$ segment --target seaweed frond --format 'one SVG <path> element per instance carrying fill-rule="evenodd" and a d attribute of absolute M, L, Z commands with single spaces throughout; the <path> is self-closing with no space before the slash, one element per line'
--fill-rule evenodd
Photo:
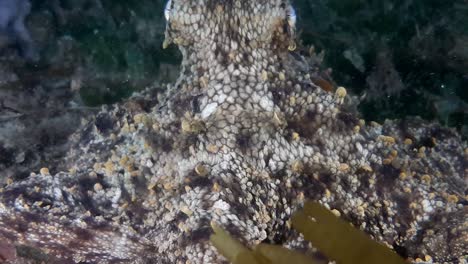
<path fill-rule="evenodd" d="M 293 227 L 305 236 L 303 237 L 309 241 L 322 253 L 330 259 L 342 264 L 364 264 L 368 263 L 397 264 L 403 264 L 407 263 L 400 256 L 384 245 L 373 240 L 361 230 L 355 228 L 345 221 L 336 216 L 330 211 L 318 203 L 314 202 L 306 202 L 303 209 L 298 211 L 293 215 L 292 220 Z M 211 223 L 214 233 L 210 238 L 210 240 L 220 253 L 228 259 L 232 264 L 288 264 L 292 263 L 303 264 L 314 264 L 319 263 L 305 254 L 276 245 L 271 245 L 262 243 L 251 249 L 243 245 L 214 223 Z"/>
<path fill-rule="evenodd" d="M 329 210 L 318 203 L 314 202 L 306 202 L 303 209 L 295 213 L 292 218 L 293 229 L 294 228 L 303 234 L 305 239 L 311 242 L 318 250 L 329 258 L 343 264 L 371 263 L 392 264 L 403 264 L 407 263 L 401 257 L 386 246 L 373 240 L 366 234 L 335 215 Z"/>

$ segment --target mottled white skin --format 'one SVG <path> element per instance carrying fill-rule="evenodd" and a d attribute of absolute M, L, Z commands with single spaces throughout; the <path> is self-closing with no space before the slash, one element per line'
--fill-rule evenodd
<path fill-rule="evenodd" d="M 342 216 L 380 241 L 413 259 L 429 255 L 436 261 L 455 262 L 462 258 L 466 247 L 465 198 L 466 184 L 463 179 L 468 152 L 464 154 L 466 146 L 455 132 L 415 120 L 397 121 L 367 126 L 342 108 L 343 94 L 326 92 L 312 82 L 309 76 L 316 73 L 303 71 L 289 51 L 294 31 L 288 21 L 289 3 L 285 1 L 210 0 L 190 1 L 173 0 L 168 17 L 167 40 L 178 44 L 184 57 L 180 76 L 159 106 L 145 93 L 124 104 L 107 107 L 71 139 L 75 144 L 65 159 L 72 171 L 49 175 L 47 171 L 6 187 L 0 195 L 0 236 L 6 240 L 43 249 L 50 255 L 49 262 L 84 261 L 94 263 L 201 263 L 220 263 L 225 261 L 208 242 L 213 221 L 249 246 L 262 242 L 279 244 L 311 252 L 309 247 L 287 222 L 292 213 L 309 198 L 341 212 Z M 411 138 L 412 142 L 405 145 L 404 138 Z"/>

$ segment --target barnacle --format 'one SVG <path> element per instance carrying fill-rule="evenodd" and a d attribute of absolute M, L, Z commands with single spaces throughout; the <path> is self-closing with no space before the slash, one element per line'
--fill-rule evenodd
<path fill-rule="evenodd" d="M 268 74 L 264 69 L 261 74 L 261 78 L 264 82 L 265 81 L 268 79 Z"/>
<path fill-rule="evenodd" d="M 304 165 L 301 161 L 297 160 L 293 162 L 291 166 L 291 169 L 293 172 L 300 173 L 304 170 Z"/>
<path fill-rule="evenodd" d="M 197 134 L 203 132 L 205 129 L 205 125 L 203 121 L 202 120 L 194 119 L 191 116 L 187 115 L 186 116 L 181 122 L 181 128 L 184 133 L 190 133 Z"/>
<path fill-rule="evenodd" d="M 346 97 L 347 93 L 346 89 L 343 87 L 338 87 L 335 93 L 335 97 L 338 103 L 341 104 L 344 102 L 344 98 Z"/>
<path fill-rule="evenodd" d="M 40 174 L 43 175 L 49 175 L 50 173 L 48 168 L 44 167 L 40 169 Z"/>
<path fill-rule="evenodd" d="M 292 138 L 294 141 L 298 141 L 300 138 L 300 137 L 299 133 L 295 132 L 292 133 Z"/>
<path fill-rule="evenodd" d="M 286 78 L 284 72 L 281 72 L 278 74 L 279 80 L 284 81 Z"/>
<path fill-rule="evenodd" d="M 206 166 L 202 164 L 198 164 L 195 168 L 195 172 L 200 176 L 205 176 L 209 174 L 209 170 Z"/>

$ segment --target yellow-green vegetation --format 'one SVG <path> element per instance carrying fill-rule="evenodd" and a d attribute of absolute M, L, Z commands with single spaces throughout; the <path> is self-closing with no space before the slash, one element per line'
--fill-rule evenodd
<path fill-rule="evenodd" d="M 252 250 L 244 246 L 240 242 L 233 238 L 225 231 L 218 226 L 212 223 L 212 227 L 215 233 L 210 238 L 211 242 L 218 250 L 225 257 L 233 264 L 289 264 L 293 263 L 298 264 L 315 264 L 312 258 L 300 253 L 277 245 L 261 244 L 258 245 Z"/>
<path fill-rule="evenodd" d="M 295 213 L 292 218 L 292 223 L 294 228 L 303 234 L 305 239 L 309 241 L 321 252 L 326 255 L 329 259 L 341 264 L 362 264 L 371 263 L 394 264 L 402 264 L 407 263 L 403 259 L 390 249 L 384 245 L 374 241 L 363 232 L 351 226 L 350 224 L 336 216 L 329 210 L 318 203 L 314 202 L 306 202 L 303 209 Z M 219 251 L 224 256 L 233 264 L 287 264 L 291 263 L 304 264 L 310 264 L 319 263 L 310 257 L 298 252 L 276 245 L 260 244 L 251 249 L 243 245 L 238 241 L 234 239 L 225 231 L 214 224 L 212 226 L 214 233 L 210 239 L 213 244 Z"/>
<path fill-rule="evenodd" d="M 334 260 L 338 263 L 348 264 L 361 263 L 403 264 L 406 263 L 402 258 L 386 246 L 373 240 L 361 230 L 355 228 L 345 221 L 337 217 L 329 210 L 318 203 L 308 202 L 304 204 L 304 209 L 295 213 L 292 218 L 293 227 L 302 233 L 305 239 L 311 242 L 316 248 L 330 259 Z"/>

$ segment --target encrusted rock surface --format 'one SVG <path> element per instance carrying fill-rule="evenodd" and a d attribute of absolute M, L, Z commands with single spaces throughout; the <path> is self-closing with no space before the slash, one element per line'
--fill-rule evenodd
<path fill-rule="evenodd" d="M 7 244 L 24 245 L 42 250 L 46 254 L 35 254 L 49 263 L 221 263 L 223 259 L 208 242 L 212 220 L 248 245 L 253 245 L 263 241 L 306 250 L 311 248 L 290 226 L 288 221 L 292 213 L 307 199 L 318 200 L 375 238 L 393 248 L 405 258 L 451 263 L 462 262 L 467 246 L 466 200 L 467 146 L 455 132 L 417 119 L 386 121 L 383 125 L 358 119 L 356 113 L 346 111 L 346 90 L 340 87 L 334 92 L 325 91 L 312 81 L 318 73 L 305 70 L 304 61 L 293 55 L 294 13 L 287 1 L 206 0 L 202 1 L 182 1 L 172 0 L 168 10 L 167 41 L 177 43 L 184 57 L 180 76 L 161 101 L 150 90 L 135 96 L 123 104 L 106 107 L 70 138 L 70 149 L 63 159 L 70 169 L 66 172 L 54 172 L 45 168 L 23 181 L 10 183 L 0 192 L 0 236 Z M 11 263 L 20 263 L 24 260 L 13 256 L 20 253 L 6 247 L 0 254 Z"/>

